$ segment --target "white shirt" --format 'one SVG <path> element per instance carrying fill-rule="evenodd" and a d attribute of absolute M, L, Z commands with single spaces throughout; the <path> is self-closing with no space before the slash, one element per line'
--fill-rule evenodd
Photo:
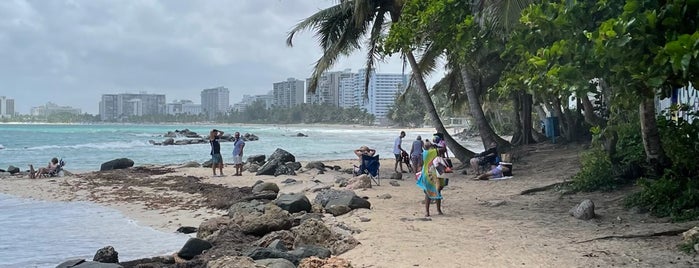
<path fill-rule="evenodd" d="M 394 154 L 401 154 L 402 151 L 399 149 L 403 148 L 401 147 L 402 139 L 399 135 L 395 140 L 394 142 L 393 151 Z"/>

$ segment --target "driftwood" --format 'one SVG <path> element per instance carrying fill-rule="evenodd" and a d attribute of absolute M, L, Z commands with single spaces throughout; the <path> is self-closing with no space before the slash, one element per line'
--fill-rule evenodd
<path fill-rule="evenodd" d="M 520 195 L 526 195 L 531 194 L 537 192 L 546 191 L 559 186 L 567 185 L 570 182 L 558 182 L 552 184 L 534 188 L 523 190 L 524 191 L 520 192 Z"/>
<path fill-rule="evenodd" d="M 687 231 L 692 228 L 684 228 L 680 229 L 675 229 L 666 231 L 640 234 L 615 235 L 604 236 L 581 241 L 573 242 L 576 243 L 584 243 L 599 240 L 604 240 L 617 238 L 621 239 L 640 238 L 654 237 L 663 236 L 675 236 L 683 233 Z"/>

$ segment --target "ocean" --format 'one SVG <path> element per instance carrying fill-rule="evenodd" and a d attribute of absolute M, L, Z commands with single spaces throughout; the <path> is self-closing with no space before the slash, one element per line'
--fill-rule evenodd
<path fill-rule="evenodd" d="M 205 137 L 213 127 L 231 135 L 235 132 L 256 134 L 260 140 L 246 142 L 244 157 L 260 154 L 269 155 L 279 147 L 295 155 L 297 161 L 354 159 L 353 150 L 364 144 L 375 149 L 382 158 L 391 158 L 393 142 L 401 130 L 377 127 L 278 125 L 163 125 L 107 124 L 86 125 L 80 124 L 0 124 L 0 169 L 6 169 L 10 165 L 26 170 L 29 164 L 39 167 L 44 167 L 53 156 L 65 160 L 65 169 L 72 172 L 97 171 L 103 162 L 124 157 L 134 160 L 136 166 L 150 164 L 180 164 L 192 161 L 203 162 L 210 159 L 210 144 L 161 146 L 151 145 L 148 140 L 161 142 L 168 131 L 188 129 Z M 118 252 L 121 261 L 176 252 L 190 236 L 164 232 L 143 226 L 112 209 L 85 202 L 54 202 L 26 199 L 0 194 L 0 224 L 5 231 L 0 242 L 0 267 L 53 267 L 65 260 L 73 258 L 91 259 L 99 248 L 112 244 Z M 429 129 L 405 129 L 407 135 L 403 140 L 403 147 L 408 148 L 417 135 L 430 139 L 434 132 Z M 231 162 L 232 142 L 224 142 L 220 144 L 225 163 Z M 466 141 L 462 144 L 471 150 L 480 151 L 480 141 Z M 303 133 L 309 137 L 297 137 L 297 133 Z M 155 247 L 153 241 L 159 241 Z"/>

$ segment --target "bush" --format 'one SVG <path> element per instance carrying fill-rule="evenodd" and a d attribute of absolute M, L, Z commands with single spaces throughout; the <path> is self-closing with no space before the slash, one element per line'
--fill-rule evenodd
<path fill-rule="evenodd" d="M 643 179 L 639 181 L 640 191 L 629 196 L 625 202 L 626 207 L 632 207 L 636 206 L 647 209 L 653 215 L 657 217 L 670 217 L 674 221 L 683 221 L 699 219 L 699 182 L 696 178 L 690 179 L 681 179 L 675 178 L 669 173 L 662 178 L 657 180 Z"/>
<path fill-rule="evenodd" d="M 581 169 L 572 179 L 570 186 L 573 191 L 589 191 L 602 190 L 607 191 L 615 189 L 618 184 L 612 174 L 612 166 L 611 161 L 607 153 L 601 149 L 592 149 L 592 150 L 584 152 L 581 158 L 582 165 Z"/>

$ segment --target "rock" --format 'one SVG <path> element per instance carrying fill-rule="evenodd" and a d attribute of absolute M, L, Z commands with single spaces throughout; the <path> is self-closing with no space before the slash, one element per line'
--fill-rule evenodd
<path fill-rule="evenodd" d="M 249 163 L 254 163 L 261 164 L 265 162 L 265 155 L 253 155 L 248 157 L 246 162 Z"/>
<path fill-rule="evenodd" d="M 504 200 L 490 200 L 480 203 L 481 205 L 489 207 L 497 207 L 502 205 L 506 205 L 504 204 L 508 203 Z"/>
<path fill-rule="evenodd" d="M 310 169 L 326 170 L 324 169 L 326 168 L 325 164 L 320 161 L 312 161 L 308 163 L 307 163 L 305 167 L 305 168 Z"/>
<path fill-rule="evenodd" d="M 210 238 L 215 232 L 220 230 L 226 227 L 231 223 L 231 219 L 227 217 L 217 217 L 215 218 L 207 219 L 201 223 L 197 231 L 196 237 L 202 239 L 207 240 L 211 240 Z"/>
<path fill-rule="evenodd" d="M 280 161 L 282 163 L 292 162 L 296 162 L 295 157 L 294 155 L 278 147 L 275 151 L 269 158 L 270 161 L 275 159 Z"/>
<path fill-rule="evenodd" d="M 11 165 L 7 168 L 7 172 L 9 172 L 11 174 L 15 174 L 21 171 L 20 170 L 19 168 L 12 165 Z"/>
<path fill-rule="evenodd" d="M 355 195 L 351 196 L 344 196 L 328 201 L 325 206 L 326 210 L 332 206 L 336 206 L 341 205 L 346 206 L 352 209 L 357 209 L 362 208 L 371 209 L 371 203 L 365 199 L 359 197 Z"/>
<path fill-rule="evenodd" d="M 376 197 L 379 199 L 390 199 L 393 197 L 389 194 L 387 193 L 385 194 L 383 194 Z"/>
<path fill-rule="evenodd" d="M 232 222 L 238 225 L 243 233 L 261 236 L 273 231 L 284 230 L 291 227 L 291 222 L 289 213 L 272 203 L 266 205 L 257 200 L 253 200 L 248 202 L 240 202 L 232 205 L 228 212 Z"/>
<path fill-rule="evenodd" d="M 393 180 L 402 180 L 402 173 L 393 173 L 390 178 Z"/>
<path fill-rule="evenodd" d="M 284 165 L 290 168 L 295 171 L 299 170 L 302 166 L 300 162 L 289 162 Z"/>
<path fill-rule="evenodd" d="M 298 182 L 296 180 L 291 178 L 288 178 L 286 179 L 280 183 L 286 184 L 290 184 Z"/>
<path fill-rule="evenodd" d="M 182 258 L 186 260 L 190 260 L 204 251 L 213 247 L 213 245 L 208 241 L 196 238 L 190 238 L 180 250 L 177 254 L 180 258 Z"/>
<path fill-rule="evenodd" d="M 123 266 L 115 263 L 105 263 L 90 261 L 86 261 L 83 259 L 76 259 L 72 260 L 66 261 L 55 267 L 58 268 L 123 268 Z"/>
<path fill-rule="evenodd" d="M 166 139 L 160 144 L 165 145 L 175 145 L 175 140 L 172 138 L 168 138 Z"/>
<path fill-rule="evenodd" d="M 281 251 L 286 251 L 290 249 L 285 245 L 285 243 L 279 239 L 277 239 L 273 241 L 266 247 L 269 248 Z"/>
<path fill-rule="evenodd" d="M 123 169 L 131 167 L 133 167 L 134 163 L 134 161 L 130 159 L 126 158 L 118 158 L 120 159 L 115 159 L 110 161 L 104 162 L 101 166 L 100 171 L 104 171 L 118 169 Z"/>
<path fill-rule="evenodd" d="M 224 256 L 210 261 L 206 264 L 206 268 L 228 268 L 232 267 L 241 268 L 258 268 L 261 266 L 257 266 L 255 261 L 251 258 L 246 256 Z"/>
<path fill-rule="evenodd" d="M 260 166 L 256 173 L 257 176 L 262 175 L 275 175 L 275 173 L 280 164 L 279 160 L 274 159 L 276 160 L 271 160 Z"/>
<path fill-rule="evenodd" d="M 303 211 L 307 212 L 311 212 L 311 204 L 308 198 L 302 194 L 291 193 L 287 194 L 280 194 L 274 202 L 276 205 L 290 213 L 295 213 Z"/>
<path fill-rule="evenodd" d="M 368 222 L 372 220 L 369 218 L 363 217 L 359 217 L 360 222 Z"/>
<path fill-rule="evenodd" d="M 699 242 L 699 226 L 695 226 L 689 230 L 682 233 L 682 242 L 685 244 L 693 244 Z"/>
<path fill-rule="evenodd" d="M 258 193 L 254 193 L 251 195 L 246 197 L 244 200 L 248 201 L 255 200 L 269 201 L 274 200 L 277 198 L 278 194 L 272 191 L 263 191 Z"/>
<path fill-rule="evenodd" d="M 300 132 L 296 134 L 296 137 L 307 137 L 309 136 L 303 133 L 300 133 Z"/>
<path fill-rule="evenodd" d="M 275 168 L 274 176 L 285 175 L 296 175 L 295 170 L 293 165 L 278 165 L 276 169 Z"/>
<path fill-rule="evenodd" d="M 255 185 L 252 189 L 252 193 L 259 193 L 265 191 L 270 191 L 276 193 L 280 192 L 279 191 L 279 186 L 275 183 L 267 182 L 263 182 L 265 183 L 260 183 Z"/>
<path fill-rule="evenodd" d="M 252 243 L 252 246 L 263 247 L 270 247 L 270 245 L 276 241 L 279 241 L 280 244 L 284 245 L 285 251 L 293 247 L 295 236 L 291 231 L 287 230 L 279 230 L 281 231 L 276 231 L 268 233 L 258 240 Z M 275 246 L 276 249 L 279 246 Z"/>
<path fill-rule="evenodd" d="M 200 166 L 202 165 L 195 161 L 191 161 L 189 162 L 185 163 L 179 167 L 183 168 L 191 168 L 202 167 Z"/>
<path fill-rule="evenodd" d="M 361 189 L 372 188 L 371 178 L 366 174 L 364 174 L 354 177 L 348 181 L 347 189 Z"/>
<path fill-rule="evenodd" d="M 299 263 L 300 259 L 296 256 L 287 252 L 277 250 L 269 248 L 256 248 L 247 253 L 246 255 L 254 260 L 268 259 L 279 258 L 285 259 L 291 262 L 295 265 Z"/>
<path fill-rule="evenodd" d="M 97 251 L 93 258 L 93 261 L 104 263 L 118 263 L 118 253 L 112 246 L 108 246 L 103 248 L 102 248 Z"/>
<path fill-rule="evenodd" d="M 297 248 L 303 246 L 315 245 L 328 248 L 333 255 L 338 255 L 348 251 L 357 246 L 359 242 L 351 236 L 347 236 L 335 233 L 332 232 L 321 220 L 313 219 L 309 219 L 304 221 L 298 226 L 291 228 L 291 230 L 295 235 L 294 247 Z"/>
<path fill-rule="evenodd" d="M 397 181 L 393 180 L 389 181 L 389 184 L 392 186 L 399 187 L 400 185 Z"/>
<path fill-rule="evenodd" d="M 255 260 L 255 263 L 264 267 L 269 268 L 296 268 L 296 266 L 291 261 L 281 258 L 274 258 L 270 259 L 267 259 Z"/>
<path fill-rule="evenodd" d="M 186 226 L 181 226 L 175 231 L 177 232 L 187 234 L 191 233 L 195 233 L 197 232 L 197 228 L 196 227 Z"/>
<path fill-rule="evenodd" d="M 332 214 L 332 215 L 336 217 L 348 213 L 352 210 L 351 208 L 345 205 L 329 205 L 325 207 L 325 211 Z"/>
<path fill-rule="evenodd" d="M 314 199 L 314 203 L 317 203 L 324 207 L 330 200 L 339 198 L 345 196 L 356 196 L 356 194 L 351 190 L 329 189 L 322 191 L 318 193 Z"/>
<path fill-rule="evenodd" d="M 327 259 L 322 259 L 315 257 L 311 257 L 304 259 L 299 263 L 298 268 L 322 268 L 326 267 L 341 268 L 351 268 L 352 266 L 349 261 L 336 256 L 334 256 Z"/>
<path fill-rule="evenodd" d="M 587 220 L 591 219 L 595 217 L 594 207 L 594 203 L 591 200 L 587 199 L 583 200 L 580 204 L 573 208 L 569 211 L 570 215 L 571 215 L 578 219 Z"/>
<path fill-rule="evenodd" d="M 305 246 L 299 247 L 293 250 L 288 252 L 288 253 L 296 256 L 300 259 L 308 258 L 309 257 L 313 256 L 325 259 L 330 258 L 331 254 L 330 250 L 324 247 L 309 245 Z"/>
<path fill-rule="evenodd" d="M 204 164 L 203 162 L 201 166 L 204 168 L 211 168 L 212 166 L 212 161 L 210 160 L 205 161 Z"/>
<path fill-rule="evenodd" d="M 249 162 L 244 165 L 243 169 L 249 171 L 247 172 L 255 173 L 259 170 L 260 166 L 256 163 L 249 163 Z"/>

